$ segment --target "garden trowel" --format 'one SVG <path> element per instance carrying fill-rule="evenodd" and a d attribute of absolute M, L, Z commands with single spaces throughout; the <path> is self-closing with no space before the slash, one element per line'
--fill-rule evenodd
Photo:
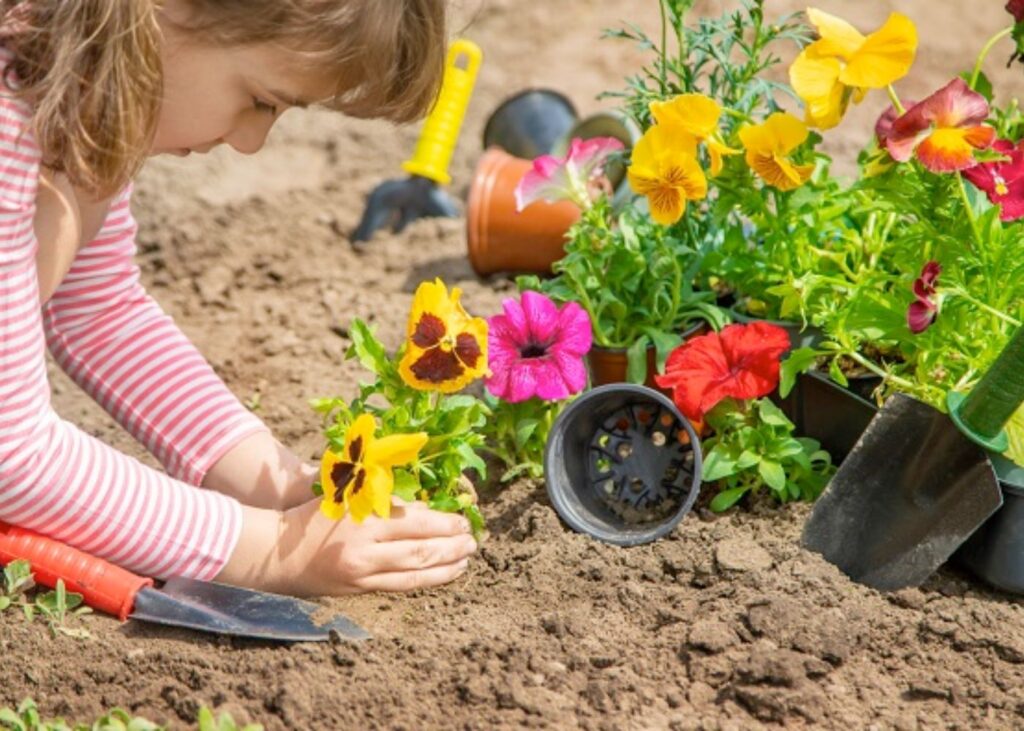
<path fill-rule="evenodd" d="M 369 241 L 377 229 L 389 224 L 394 232 L 399 232 L 411 221 L 421 217 L 457 217 L 458 211 L 453 201 L 440 186 L 448 184 L 451 179 L 448 170 L 482 58 L 480 47 L 465 39 L 458 39 L 449 48 L 442 85 L 436 104 L 424 123 L 413 157 L 402 165 L 411 176 L 402 180 L 388 180 L 378 185 L 370 194 L 361 220 L 351 237 L 353 243 Z"/>
<path fill-rule="evenodd" d="M 948 415 L 903 394 L 891 397 L 871 422 L 818 501 L 803 531 L 802 545 L 821 554 L 856 581 L 884 591 L 919 585 L 1002 505 L 1002 493 L 988 452 L 1004 453 L 1009 444 L 1003 427 L 1024 400 L 1024 327 L 1017 332 L 969 395 L 951 393 L 948 398 Z"/>
<path fill-rule="evenodd" d="M 289 597 L 220 584 L 178 577 L 169 579 L 160 590 L 155 588 L 153 579 L 139 576 L 99 558 L 42 535 L 0 522 L 0 563 L 5 564 L 20 559 L 28 560 L 37 583 L 53 588 L 61 578 L 69 591 L 82 594 L 84 603 L 94 609 L 116 616 L 123 621 L 133 619 L 221 634 L 288 642 L 328 640 L 333 632 L 345 639 L 362 640 L 371 637 L 367 632 L 346 618 L 340 617 L 321 623 L 314 620 L 313 613 L 324 609 L 320 605 Z"/>

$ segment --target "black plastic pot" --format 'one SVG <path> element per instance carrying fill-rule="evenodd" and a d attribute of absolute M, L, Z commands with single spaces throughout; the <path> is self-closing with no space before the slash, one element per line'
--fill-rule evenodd
<path fill-rule="evenodd" d="M 528 89 L 505 99 L 490 116 L 486 123 L 483 135 L 484 149 L 494 146 L 499 147 L 515 157 L 530 159 L 553 152 L 559 143 L 576 123 L 578 115 L 571 101 L 561 93 L 548 89 Z"/>
<path fill-rule="evenodd" d="M 613 545 L 630 546 L 651 542 L 669 533 L 690 510 L 700 490 L 701 457 L 697 435 L 669 398 L 652 389 L 634 384 L 611 384 L 588 391 L 571 403 L 556 420 L 547 442 L 544 460 L 545 480 L 548 494 L 558 514 L 571 528 Z"/>
<path fill-rule="evenodd" d="M 813 371 L 800 375 L 792 392 L 783 400 L 776 395 L 772 397 L 795 426 L 797 434 L 818 440 L 837 465 L 848 454 L 877 412 L 876 405 L 834 382 L 825 374 Z"/>
<path fill-rule="evenodd" d="M 976 531 L 953 557 L 954 562 L 967 568 L 987 583 L 999 589 L 1016 594 L 1024 594 L 1024 469 L 999 455 L 990 455 L 1002 488 L 1003 506 Z"/>

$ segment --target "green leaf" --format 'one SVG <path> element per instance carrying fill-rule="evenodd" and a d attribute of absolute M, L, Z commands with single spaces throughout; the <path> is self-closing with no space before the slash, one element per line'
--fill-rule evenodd
<path fill-rule="evenodd" d="M 768 398 L 762 398 L 757 401 L 758 408 L 761 420 L 766 424 L 791 429 L 793 425 L 781 410 Z"/>
<path fill-rule="evenodd" d="M 396 469 L 393 471 L 394 477 L 394 483 L 393 494 L 407 502 L 412 502 L 416 500 L 417 494 L 421 488 L 420 482 L 409 470 L 403 469 Z"/>
<path fill-rule="evenodd" d="M 780 368 L 781 377 L 779 391 L 783 398 L 789 395 L 795 385 L 797 376 L 811 369 L 822 352 L 812 348 L 800 348 L 792 351 L 788 357 L 782 361 Z"/>
<path fill-rule="evenodd" d="M 486 478 L 486 465 L 482 458 L 478 455 L 471 445 L 466 442 L 460 442 L 457 447 L 456 451 L 462 459 L 463 471 L 466 469 L 474 469 L 482 478 Z"/>
<path fill-rule="evenodd" d="M 217 729 L 212 711 L 207 706 L 202 706 L 199 711 L 197 720 L 198 722 L 198 731 L 218 731 Z"/>
<path fill-rule="evenodd" d="M 702 477 L 703 481 L 712 482 L 718 480 L 733 474 L 736 472 L 736 461 L 724 454 L 723 450 L 716 447 L 709 452 L 703 464 Z"/>
<path fill-rule="evenodd" d="M 709 507 L 714 512 L 723 512 L 733 506 L 737 502 L 749 491 L 749 487 L 738 487 L 724 490 L 718 493 L 711 502 Z"/>
<path fill-rule="evenodd" d="M 352 350 L 362 365 L 376 375 L 380 376 L 388 372 L 389 360 L 383 346 L 377 339 L 367 324 L 357 317 L 352 322 L 349 330 L 352 341 Z"/>
<path fill-rule="evenodd" d="M 849 385 L 848 380 L 842 371 L 838 359 L 832 359 L 829 364 L 829 372 L 830 376 L 835 382 L 844 387 Z"/>
<path fill-rule="evenodd" d="M 627 351 L 627 382 L 641 384 L 646 380 L 647 374 L 647 352 L 649 343 L 649 339 L 647 335 L 642 335 L 636 339 Z"/>
<path fill-rule="evenodd" d="M 12 601 L 10 597 L 4 596 L 0 596 L 0 612 L 4 611 L 11 606 Z"/>
<path fill-rule="evenodd" d="M 761 477 L 767 485 L 777 492 L 784 490 L 786 485 L 786 477 L 785 472 L 779 463 L 774 461 L 762 458 L 758 468 Z"/>
<path fill-rule="evenodd" d="M 520 420 L 516 423 L 515 432 L 514 443 L 517 450 L 521 450 L 525 446 L 540 424 L 540 420 L 536 418 L 525 418 Z"/>

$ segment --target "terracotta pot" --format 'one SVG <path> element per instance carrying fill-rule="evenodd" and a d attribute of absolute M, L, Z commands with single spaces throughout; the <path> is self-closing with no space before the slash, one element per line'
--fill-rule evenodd
<path fill-rule="evenodd" d="M 579 218 L 580 212 L 577 206 L 567 201 L 554 204 L 538 201 L 517 213 L 514 191 L 520 180 L 532 165 L 531 161 L 514 157 L 497 148 L 491 148 L 484 153 L 477 166 L 468 198 L 467 233 L 468 255 L 474 271 L 481 276 L 502 272 L 514 272 L 543 274 L 550 273 L 552 264 L 563 256 L 566 233 Z"/>

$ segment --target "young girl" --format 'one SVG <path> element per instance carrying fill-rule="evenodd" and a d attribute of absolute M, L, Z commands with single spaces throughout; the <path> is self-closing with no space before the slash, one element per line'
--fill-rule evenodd
<path fill-rule="evenodd" d="M 309 490 L 317 470 L 288 451 L 239 403 L 172 321 L 143 290 L 133 258 L 136 226 L 129 209 L 130 180 L 147 155 L 203 153 L 222 143 L 255 154 L 278 117 L 289 108 L 320 104 L 357 116 L 409 121 L 429 109 L 443 69 L 444 0 L 0 0 L 0 348 L 0 520 L 41 532 L 148 576 L 183 575 L 296 594 L 334 594 L 370 590 L 405 590 L 448 582 L 463 572 L 476 545 L 463 518 L 428 510 L 420 504 L 398 504 L 389 521 L 333 522 L 321 516 Z M 161 461 L 168 474 L 152 470 L 60 420 L 51 407 L 43 344 L 67 373 Z"/>

